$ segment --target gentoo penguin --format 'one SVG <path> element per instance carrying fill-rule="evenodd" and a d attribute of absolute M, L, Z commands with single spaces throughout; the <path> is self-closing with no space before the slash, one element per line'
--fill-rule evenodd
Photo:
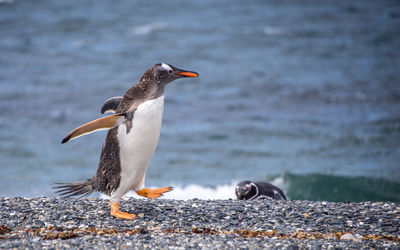
<path fill-rule="evenodd" d="M 287 200 L 286 196 L 285 195 L 282 190 L 275 186 L 269 183 L 265 182 L 252 182 L 247 180 L 241 182 L 236 185 L 235 192 L 237 199 L 242 200 L 250 200 L 262 198 L 270 198 L 278 200 Z"/>
<path fill-rule="evenodd" d="M 145 176 L 159 140 L 164 104 L 164 89 L 167 84 L 177 79 L 185 77 L 198 77 L 199 75 L 195 72 L 180 69 L 165 63 L 153 65 L 143 74 L 138 83 L 127 91 L 123 97 L 115 97 L 106 101 L 101 110 L 102 114 L 110 110 L 114 114 L 94 120 L 79 127 L 67 134 L 61 143 L 64 143 L 83 135 L 99 130 L 109 129 L 103 145 L 100 160 L 96 174 L 91 178 L 84 181 L 73 183 L 58 183 L 56 192 L 65 197 L 70 197 L 79 195 L 83 197 L 97 191 L 110 196 L 111 214 L 117 218 L 132 219 L 137 216 L 119 210 L 119 203 L 121 199 L 128 191 L 133 190 L 139 195 L 151 199 L 160 197 L 163 193 L 171 191 L 173 187 L 166 187 L 155 189 L 145 188 Z"/>

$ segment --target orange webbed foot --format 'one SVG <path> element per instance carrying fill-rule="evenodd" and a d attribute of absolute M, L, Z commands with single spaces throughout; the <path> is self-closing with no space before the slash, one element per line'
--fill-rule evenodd
<path fill-rule="evenodd" d="M 164 193 L 168 192 L 173 190 L 173 187 L 171 186 L 167 187 L 166 187 L 155 189 L 151 189 L 145 188 L 139 191 L 136 191 L 137 194 L 144 197 L 151 199 L 159 198 L 159 197 L 163 196 Z"/>
<path fill-rule="evenodd" d="M 134 214 L 130 214 L 126 212 L 123 212 L 119 210 L 119 203 L 114 203 L 110 201 L 111 209 L 111 215 L 115 216 L 116 218 L 132 220 L 132 219 L 136 218 L 136 215 Z"/>

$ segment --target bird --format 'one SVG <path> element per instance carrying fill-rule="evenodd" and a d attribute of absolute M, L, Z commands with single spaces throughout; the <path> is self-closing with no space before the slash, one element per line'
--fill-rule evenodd
<path fill-rule="evenodd" d="M 286 196 L 285 195 L 281 189 L 269 183 L 265 182 L 253 182 L 246 180 L 237 184 L 235 188 L 235 192 L 237 199 L 242 200 L 251 200 L 263 198 L 269 198 L 277 200 L 287 200 Z"/>
<path fill-rule="evenodd" d="M 164 106 L 164 90 L 166 85 L 175 80 L 186 77 L 193 78 L 200 75 L 193 71 L 183 70 L 166 63 L 159 63 L 150 67 L 141 77 L 138 83 L 129 89 L 124 96 L 112 97 L 105 102 L 100 110 L 102 114 L 109 112 L 113 114 L 91 121 L 73 130 L 65 136 L 61 143 L 63 144 L 84 135 L 99 130 L 108 130 L 102 149 L 97 171 L 93 177 L 86 180 L 73 183 L 58 183 L 53 187 L 59 195 L 68 198 L 75 196 L 85 197 L 97 191 L 110 196 L 111 215 L 117 218 L 131 220 L 136 218 L 136 214 L 120 211 L 119 206 L 122 197 L 132 189 L 139 195 L 151 199 L 160 197 L 166 192 L 172 191 L 173 187 L 165 187 L 153 189 L 145 188 L 145 176 L 159 140 Z"/>

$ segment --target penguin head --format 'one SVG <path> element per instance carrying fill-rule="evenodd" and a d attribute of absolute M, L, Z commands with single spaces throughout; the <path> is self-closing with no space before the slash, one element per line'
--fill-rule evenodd
<path fill-rule="evenodd" d="M 198 73 L 191 71 L 181 69 L 177 68 L 172 65 L 164 63 L 160 63 L 152 66 L 148 71 L 151 71 L 152 78 L 157 81 L 158 85 L 163 87 L 167 84 L 177 79 L 183 78 L 186 77 L 198 77 L 199 75 Z"/>
<path fill-rule="evenodd" d="M 254 196 L 257 192 L 254 186 L 255 186 L 255 184 L 247 180 L 245 181 L 243 181 L 237 184 L 235 189 L 235 193 L 237 197 L 237 199 L 242 200 L 246 200 Z"/>

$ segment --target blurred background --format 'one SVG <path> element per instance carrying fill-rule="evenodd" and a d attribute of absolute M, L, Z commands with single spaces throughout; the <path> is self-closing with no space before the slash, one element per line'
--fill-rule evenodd
<path fill-rule="evenodd" d="M 306 0 L 268 1 L 220 0 L 173 1 L 60 1 L 0 0 L 0 196 L 55 196 L 51 188 L 54 182 L 71 182 L 87 179 L 95 173 L 106 132 L 96 132 L 61 146 L 61 139 L 75 127 L 99 117 L 102 104 L 109 97 L 122 95 L 135 84 L 144 71 L 155 63 L 165 62 L 181 68 L 199 72 L 200 78 L 175 81 L 167 87 L 164 119 L 159 144 L 146 178 L 147 186 L 161 187 L 173 184 L 177 189 L 164 197 L 179 199 L 197 198 L 208 199 L 234 198 L 234 185 L 241 180 L 268 181 L 282 188 L 290 199 L 341 201 L 380 200 L 400 202 L 400 3 L 396 1 L 310 1 Z"/>

